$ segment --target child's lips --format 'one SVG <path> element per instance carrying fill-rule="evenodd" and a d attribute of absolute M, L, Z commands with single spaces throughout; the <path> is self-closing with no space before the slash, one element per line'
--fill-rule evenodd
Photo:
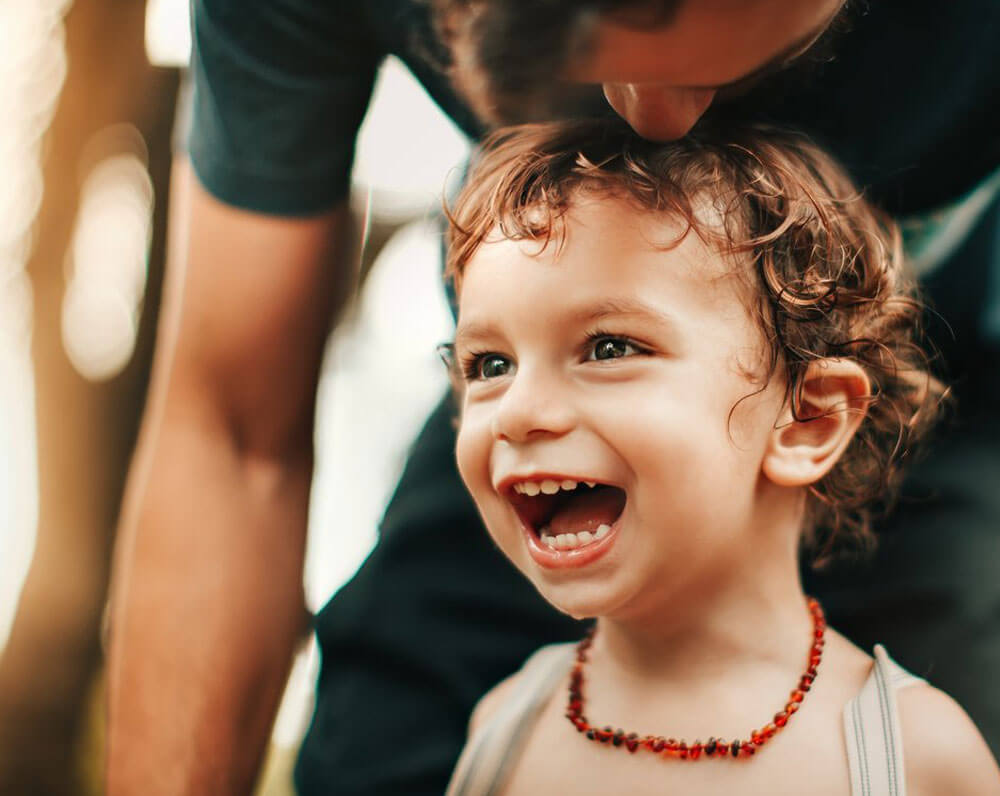
<path fill-rule="evenodd" d="M 526 475 L 508 476 L 497 485 L 497 491 L 509 502 L 520 522 L 532 558 L 542 567 L 556 569 L 584 566 L 604 555 L 614 544 L 627 501 L 627 494 L 623 488 L 597 478 L 573 476 L 551 472 L 535 472 Z"/>
<path fill-rule="evenodd" d="M 547 569 L 566 569 L 583 567 L 604 556 L 614 544 L 620 530 L 622 518 L 620 515 L 612 524 L 599 526 L 599 533 L 590 534 L 589 540 L 571 547 L 552 547 L 543 540 L 542 536 L 527 526 L 522 526 L 523 531 L 530 556 L 540 566 Z"/>

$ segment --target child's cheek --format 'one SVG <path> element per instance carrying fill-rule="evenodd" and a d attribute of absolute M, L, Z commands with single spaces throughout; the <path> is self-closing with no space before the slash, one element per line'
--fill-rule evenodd
<path fill-rule="evenodd" d="M 487 491 L 493 493 L 490 477 L 490 444 L 491 436 L 482 412 L 463 407 L 460 411 L 456 447 L 456 457 L 459 473 L 467 489 L 480 507 Z"/>
<path fill-rule="evenodd" d="M 477 508 L 487 530 L 496 543 L 510 557 L 511 551 L 505 541 L 509 543 L 510 539 L 502 539 L 502 529 L 506 527 L 503 521 L 505 501 L 497 494 L 493 484 L 491 461 L 493 449 L 493 439 L 490 413 L 479 407 L 474 406 L 470 409 L 463 409 L 459 422 L 456 444 L 456 459 L 460 475 Z"/>
<path fill-rule="evenodd" d="M 470 483 L 470 475 L 472 471 L 471 458 L 471 447 L 467 427 L 464 422 L 464 418 L 461 413 L 458 419 L 458 427 L 456 439 L 456 447 L 455 451 L 458 470 L 461 478 L 467 490 L 472 492 L 474 488 L 473 483 Z"/>

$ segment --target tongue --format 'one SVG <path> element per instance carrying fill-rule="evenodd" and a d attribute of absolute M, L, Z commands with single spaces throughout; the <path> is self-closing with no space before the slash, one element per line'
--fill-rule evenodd
<path fill-rule="evenodd" d="M 587 492 L 575 494 L 559 506 L 548 522 L 551 532 L 555 534 L 588 531 L 593 532 L 602 524 L 612 525 L 620 515 L 625 505 L 625 495 L 622 490 L 612 487 L 598 487 Z"/>

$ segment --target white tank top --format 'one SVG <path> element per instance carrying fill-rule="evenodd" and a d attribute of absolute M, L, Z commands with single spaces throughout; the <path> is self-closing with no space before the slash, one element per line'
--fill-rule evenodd
<path fill-rule="evenodd" d="M 469 739 L 456 767 L 447 791 L 448 796 L 495 796 L 501 792 L 542 710 L 564 679 L 574 659 L 575 643 L 545 646 L 529 658 L 522 668 L 518 685 L 501 707 Z M 881 645 L 875 645 L 873 669 L 859 693 L 844 706 L 843 718 L 852 796 L 906 796 L 902 740 L 896 700 L 896 690 L 924 681 L 908 672 L 893 661 Z"/>

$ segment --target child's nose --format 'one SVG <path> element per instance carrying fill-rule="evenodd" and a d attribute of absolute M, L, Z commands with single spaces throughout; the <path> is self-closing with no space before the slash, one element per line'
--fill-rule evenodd
<path fill-rule="evenodd" d="M 510 442 L 527 442 L 546 435 L 559 436 L 568 432 L 575 424 L 575 416 L 570 400 L 554 378 L 534 377 L 522 367 L 499 403 L 493 422 L 493 432 L 495 439 Z"/>

